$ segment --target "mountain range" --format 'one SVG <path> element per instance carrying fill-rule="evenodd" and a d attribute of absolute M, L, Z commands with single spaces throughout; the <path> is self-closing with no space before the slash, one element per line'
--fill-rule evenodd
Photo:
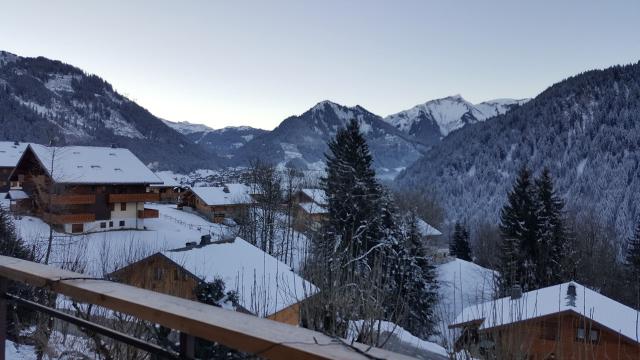
<path fill-rule="evenodd" d="M 538 174 L 544 166 L 549 168 L 556 182 L 557 194 L 566 200 L 568 210 L 579 215 L 596 216 L 603 224 L 615 227 L 620 235 L 629 235 L 640 216 L 640 63 L 613 67 L 603 70 L 588 71 L 554 84 L 533 99 L 514 109 L 489 121 L 471 124 L 449 134 L 396 179 L 396 186 L 434 194 L 446 211 L 448 219 L 477 224 L 482 222 L 497 223 L 502 205 L 519 169 L 525 165 Z"/>

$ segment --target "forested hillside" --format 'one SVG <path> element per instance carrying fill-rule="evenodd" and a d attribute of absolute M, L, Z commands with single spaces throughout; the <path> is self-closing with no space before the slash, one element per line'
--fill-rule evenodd
<path fill-rule="evenodd" d="M 507 192 L 519 168 L 525 164 L 537 174 L 546 166 L 557 181 L 559 195 L 566 199 L 568 211 L 593 214 L 605 224 L 614 225 L 621 236 L 630 234 L 640 211 L 640 63 L 601 70 L 588 71 L 555 84 L 527 103 L 488 122 L 477 123 L 453 132 L 418 161 L 399 176 L 396 186 L 434 193 L 447 212 L 447 219 L 466 221 L 476 225 L 482 222 L 498 223 L 500 207 L 504 204 Z"/>
<path fill-rule="evenodd" d="M 73 66 L 45 58 L 27 58 L 0 51 L 0 139 L 44 143 L 54 142 L 61 144 L 108 146 L 112 144 L 130 149 L 146 163 L 162 169 L 169 168 L 176 171 L 185 171 L 197 168 L 214 168 L 220 164 L 219 158 L 193 143 L 136 103 L 117 93 L 110 84 L 97 76 L 87 74 Z"/>

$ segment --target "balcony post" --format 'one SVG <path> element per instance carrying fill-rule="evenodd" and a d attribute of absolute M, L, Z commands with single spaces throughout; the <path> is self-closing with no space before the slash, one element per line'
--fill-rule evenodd
<path fill-rule="evenodd" d="M 6 348 L 7 324 L 7 300 L 5 296 L 7 289 L 7 285 L 8 281 L 5 277 L 0 277 L 0 360 L 5 360 Z"/>

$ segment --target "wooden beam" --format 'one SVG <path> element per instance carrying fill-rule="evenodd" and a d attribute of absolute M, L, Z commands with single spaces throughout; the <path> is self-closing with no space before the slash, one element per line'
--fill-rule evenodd
<path fill-rule="evenodd" d="M 99 305 L 117 311 L 130 314 L 144 320 L 150 321 L 201 338 L 218 342 L 232 348 L 264 357 L 274 359 L 410 359 L 411 357 L 356 343 L 349 346 L 342 341 L 332 338 L 321 333 L 269 320 L 139 288 L 104 280 L 86 279 L 86 275 L 59 269 L 54 267 L 0 255 L 0 276 L 10 279 L 27 283 L 37 287 L 44 287 L 83 302 Z"/>

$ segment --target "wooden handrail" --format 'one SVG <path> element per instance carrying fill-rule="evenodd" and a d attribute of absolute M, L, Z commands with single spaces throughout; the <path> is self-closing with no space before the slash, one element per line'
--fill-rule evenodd
<path fill-rule="evenodd" d="M 30 284 L 37 287 L 43 287 L 68 296 L 78 301 L 94 304 L 135 316 L 143 320 L 149 321 L 242 351 L 273 359 L 367 359 L 371 358 L 392 359 L 414 359 L 407 356 L 357 343 L 350 345 L 318 332 L 285 324 L 176 297 L 106 280 L 87 279 L 85 275 L 41 264 L 0 255 L 0 276 L 5 278 Z"/>
<path fill-rule="evenodd" d="M 160 198 L 159 194 L 148 192 L 150 193 L 143 193 L 121 194 L 109 194 L 108 199 L 108 203 L 125 202 L 157 202 Z"/>

